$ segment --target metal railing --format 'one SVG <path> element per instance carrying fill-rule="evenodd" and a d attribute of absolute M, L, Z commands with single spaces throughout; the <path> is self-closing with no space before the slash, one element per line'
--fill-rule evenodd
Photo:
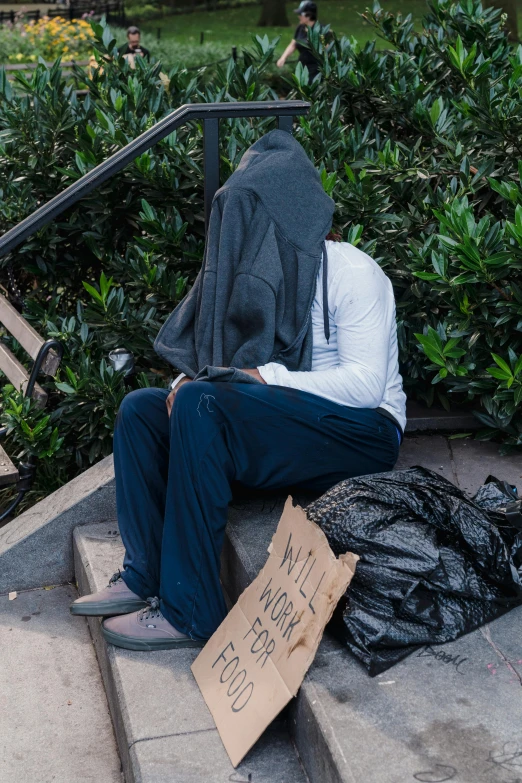
<path fill-rule="evenodd" d="M 8 75 L 8 79 L 13 82 L 16 78 L 16 74 L 21 73 L 30 72 L 35 70 L 42 64 L 37 62 L 28 62 L 30 63 L 0 64 L 0 69 L 3 69 Z M 91 60 L 86 60 L 76 61 L 73 60 L 69 61 L 63 61 L 60 63 L 61 73 L 63 78 L 69 77 L 74 73 L 73 68 L 80 69 L 84 69 L 92 65 Z M 186 71 L 192 71 L 214 66 L 228 62 L 231 58 L 236 63 L 238 59 L 238 50 L 237 46 L 232 46 L 230 55 L 217 61 L 209 62 L 187 67 Z M 75 90 L 76 94 L 87 94 L 90 90 Z M 45 62 L 46 68 L 51 68 L 55 62 Z"/>
<path fill-rule="evenodd" d="M 142 154 L 182 125 L 192 120 L 203 120 L 204 192 L 205 224 L 207 228 L 213 198 L 220 185 L 219 163 L 219 119 L 277 117 L 279 129 L 292 133 L 293 116 L 306 114 L 311 106 L 306 101 L 276 101 L 239 102 L 233 103 L 185 104 L 168 115 L 151 128 L 90 171 L 0 237 L 0 258 L 12 251 L 31 235 L 51 222 L 57 217 L 132 162 Z"/>
<path fill-rule="evenodd" d="M 9 23 L 13 25 L 21 18 L 25 22 L 37 22 L 44 17 L 53 18 L 59 17 L 71 21 L 93 13 L 95 18 L 99 19 L 104 14 L 108 22 L 112 22 L 123 26 L 126 22 L 125 12 L 123 0 L 106 0 L 102 2 L 96 0 L 96 2 L 73 3 L 48 9 L 42 12 L 40 8 L 32 9 L 26 6 L 21 6 L 19 10 L 11 9 L 7 11 L 0 10 L 0 26 Z"/>

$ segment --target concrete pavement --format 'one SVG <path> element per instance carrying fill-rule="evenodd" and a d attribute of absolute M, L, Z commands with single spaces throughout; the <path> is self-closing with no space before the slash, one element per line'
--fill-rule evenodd
<path fill-rule="evenodd" d="M 69 603 L 78 596 L 73 586 L 68 585 L 21 592 L 13 601 L 6 595 L 0 595 L 0 783 L 122 783 L 119 760 L 106 698 L 95 654 L 86 621 L 82 618 L 73 618 L 68 611 Z"/>

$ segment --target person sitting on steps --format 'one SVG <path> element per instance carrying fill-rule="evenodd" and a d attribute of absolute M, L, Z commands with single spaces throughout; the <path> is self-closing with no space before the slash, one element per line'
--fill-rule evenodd
<path fill-rule="evenodd" d="M 248 488 L 280 489 L 299 486 L 321 493 L 346 478 L 392 470 L 396 461 L 405 425 L 405 399 L 399 369 L 394 295 L 389 279 L 367 254 L 331 235 L 334 202 L 325 193 L 318 174 L 300 144 L 288 133 L 278 129 L 265 135 L 244 154 L 240 165 L 214 198 L 202 268 L 190 292 L 163 324 L 154 348 L 170 365 L 181 371 L 172 389 L 146 388 L 129 393 L 120 406 L 113 438 L 118 523 L 125 550 L 124 564 L 103 591 L 77 599 L 71 606 L 72 614 L 106 616 L 101 629 L 107 642 L 136 651 L 203 646 L 224 619 L 227 610 L 220 583 L 220 560 L 233 482 Z"/>

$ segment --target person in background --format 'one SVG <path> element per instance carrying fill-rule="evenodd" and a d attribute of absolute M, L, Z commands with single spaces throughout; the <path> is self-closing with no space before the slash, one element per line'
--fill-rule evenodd
<path fill-rule="evenodd" d="M 293 39 L 277 62 L 277 67 L 282 68 L 285 64 L 287 59 L 297 50 L 299 53 L 299 62 L 308 68 L 309 76 L 309 82 L 312 82 L 318 72 L 318 64 L 317 60 L 312 53 L 308 45 L 308 28 L 313 28 L 317 23 L 317 7 L 316 3 L 309 0 L 303 0 L 295 11 L 299 18 L 299 24 L 295 32 Z"/>
<path fill-rule="evenodd" d="M 127 31 L 127 43 L 121 53 L 124 57 L 132 58 L 131 66 L 133 64 L 135 56 L 142 56 L 149 60 L 150 60 L 150 51 L 141 45 L 141 33 L 139 28 L 135 26 L 130 26 Z"/>

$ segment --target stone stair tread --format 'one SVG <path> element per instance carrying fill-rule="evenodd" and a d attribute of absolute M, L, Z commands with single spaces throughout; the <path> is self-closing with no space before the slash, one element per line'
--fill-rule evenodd
<path fill-rule="evenodd" d="M 519 722 L 513 717 L 520 714 L 520 687 L 522 683 L 522 641 L 519 630 L 522 619 L 522 606 L 487 626 L 446 645 L 423 648 L 378 677 L 371 679 L 356 659 L 335 640 L 326 635 L 293 706 L 293 735 L 304 765 L 312 783 L 352 783 L 362 781 L 374 783 L 404 783 L 409 780 L 451 780 L 457 783 L 506 783 L 513 780 L 506 773 L 511 762 L 506 757 L 505 748 L 517 747 L 516 758 L 522 758 L 522 741 Z M 267 557 L 266 549 L 277 524 L 284 500 L 269 505 L 265 499 L 253 500 L 248 506 L 232 509 L 229 521 L 227 551 L 228 565 L 224 572 L 226 589 L 235 597 L 257 573 Z"/>
<path fill-rule="evenodd" d="M 236 783 L 289 783 L 308 780 L 298 762 L 296 753 L 289 738 L 288 730 L 284 724 L 278 723 L 269 728 L 235 771 L 224 755 L 223 745 L 216 729 L 153 739 L 135 744 L 131 750 L 134 766 L 142 772 L 139 780 L 145 783 L 200 783 L 227 782 Z"/>
<path fill-rule="evenodd" d="M 0 783 L 23 783 L 27 781 L 66 783 L 81 781 L 88 783 L 122 783 L 121 768 L 102 682 L 86 621 L 82 618 L 73 618 L 69 612 L 69 605 L 78 595 L 71 585 L 21 591 L 13 601 L 6 594 L 0 596 L 0 692 L 2 696 L 2 708 L 0 712 Z"/>
<path fill-rule="evenodd" d="M 522 745 L 519 716 L 522 679 L 522 641 L 519 630 L 522 619 L 522 606 L 486 626 L 447 645 L 423 648 L 376 678 L 370 678 L 355 658 L 326 633 L 313 664 L 292 707 L 291 731 L 311 783 L 404 783 L 409 780 L 466 783 L 513 783 L 521 769 Z M 234 600 L 261 569 L 267 557 L 267 547 L 276 528 L 286 496 L 258 496 L 248 501 L 235 503 L 230 511 L 223 565 L 223 580 L 227 591 Z M 490 472 L 517 484 L 520 492 L 522 467 L 519 456 L 500 457 L 494 444 L 458 441 L 458 452 L 443 437 L 422 437 L 404 441 L 399 467 L 405 468 L 419 463 L 437 471 L 474 493 Z M 294 500 L 305 506 L 308 497 L 297 495 Z"/>
<path fill-rule="evenodd" d="M 100 620 L 89 617 L 89 625 L 94 639 L 115 726 L 127 783 L 197 783 L 222 783 L 253 780 L 257 783 L 306 783 L 306 779 L 284 721 L 276 721 L 236 770 L 232 766 L 221 742 L 213 721 L 190 670 L 190 666 L 198 650 L 163 651 L 150 653 L 128 651 L 105 644 L 100 632 Z M 112 574 L 122 564 L 123 548 L 114 522 L 81 526 L 74 531 L 74 541 L 76 576 L 81 594 L 103 588 Z"/>
<path fill-rule="evenodd" d="M 437 406 L 428 407 L 415 400 L 407 400 L 407 419 L 406 432 L 436 431 L 449 432 L 471 432 L 485 428 L 474 414 L 471 408 L 453 408 L 449 411 Z"/>

